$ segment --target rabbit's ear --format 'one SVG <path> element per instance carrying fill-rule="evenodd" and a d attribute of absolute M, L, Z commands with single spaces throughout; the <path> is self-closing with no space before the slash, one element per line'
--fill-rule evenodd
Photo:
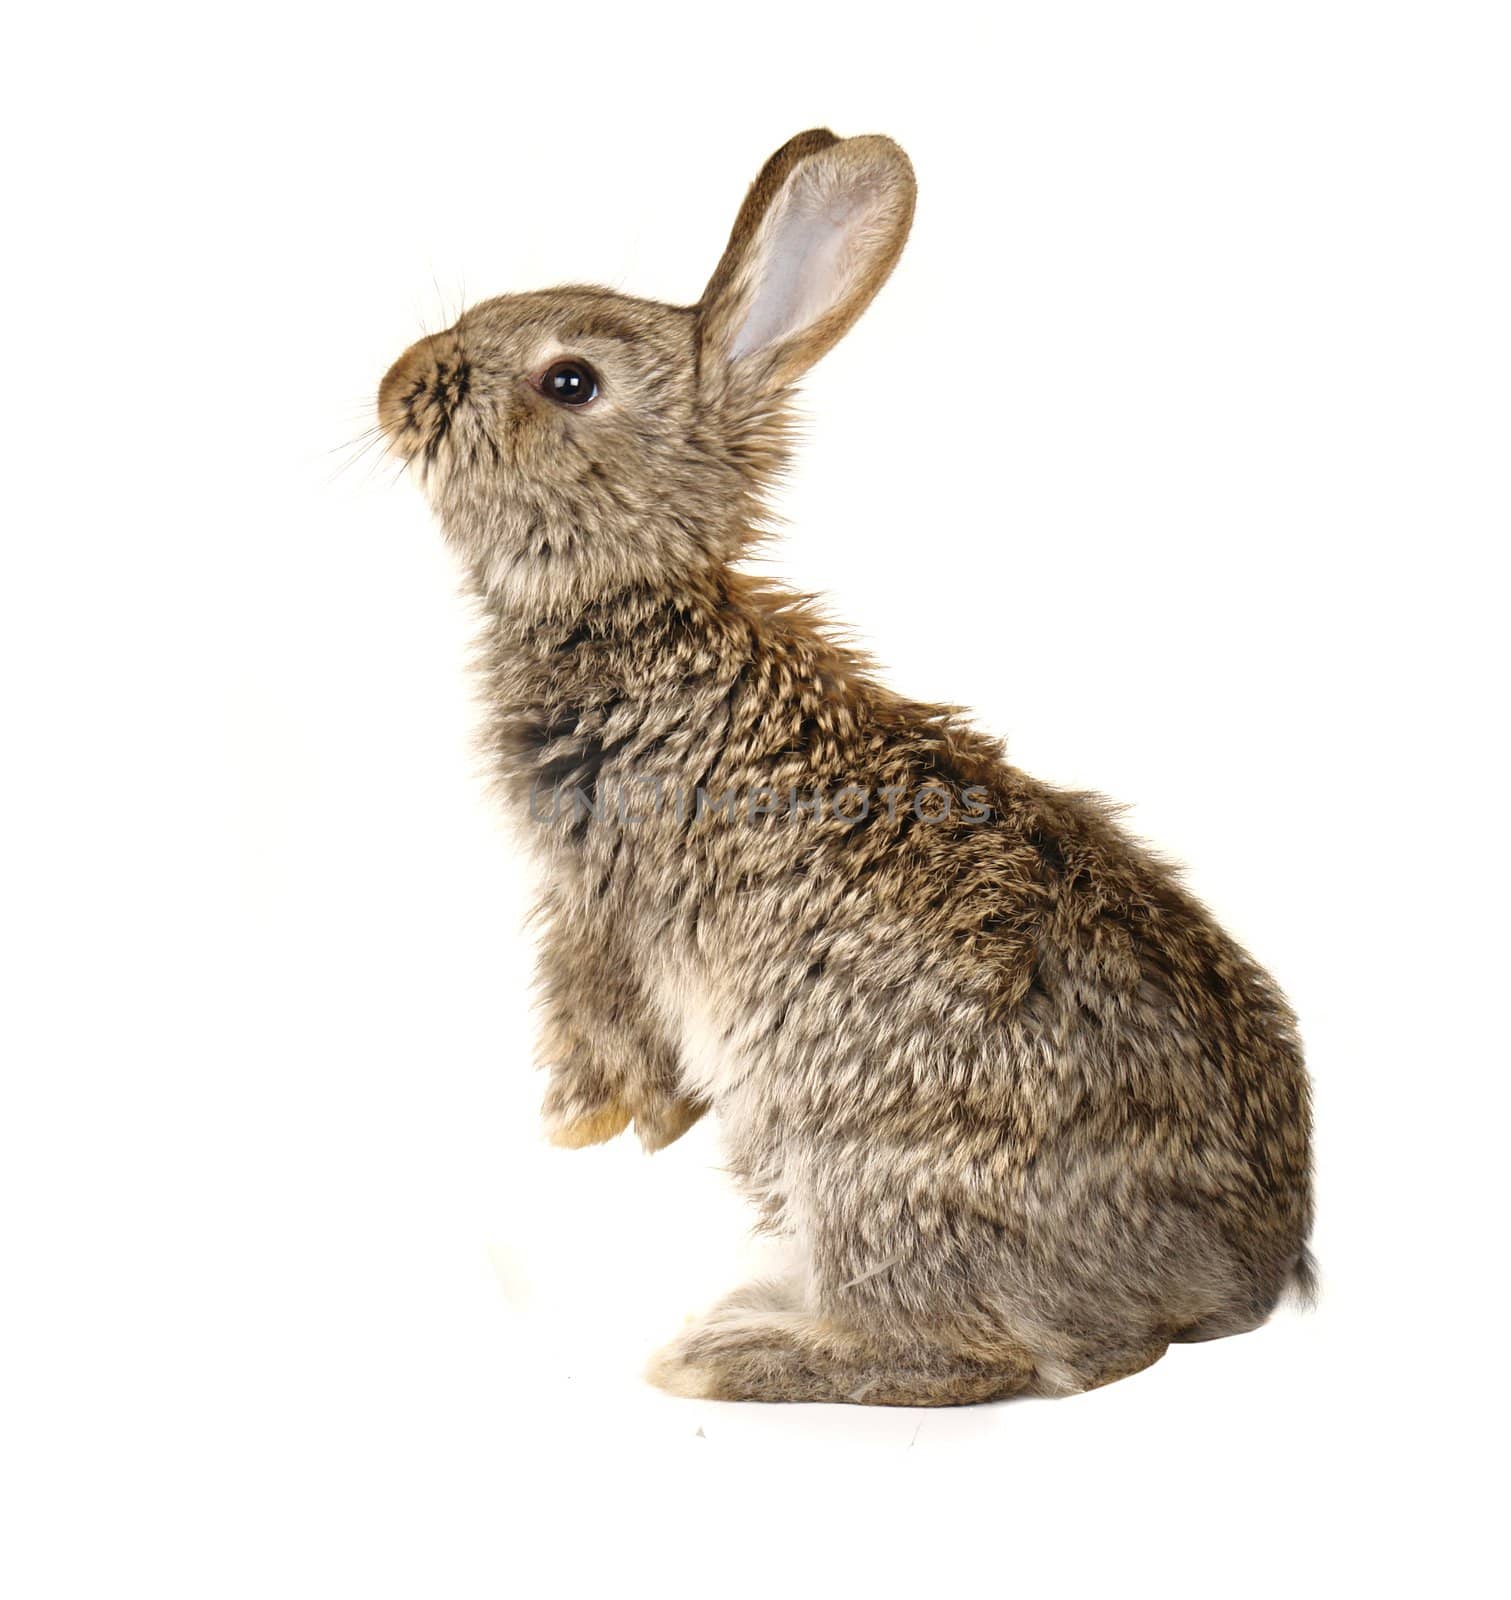
<path fill-rule="evenodd" d="M 872 135 L 842 140 L 822 128 L 798 135 L 771 157 L 747 195 L 723 257 L 698 306 L 701 365 L 775 391 L 799 377 L 848 330 L 887 279 L 906 241 L 913 213 L 916 185 L 907 155 L 889 139 Z"/>

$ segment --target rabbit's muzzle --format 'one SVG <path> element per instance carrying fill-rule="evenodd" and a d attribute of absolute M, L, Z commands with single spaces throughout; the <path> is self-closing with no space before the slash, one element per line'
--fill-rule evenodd
<path fill-rule="evenodd" d="M 433 463 L 453 424 L 457 411 L 467 402 L 471 381 L 471 367 L 461 349 L 443 335 L 420 340 L 397 360 L 381 382 L 378 399 L 378 418 L 393 451 L 407 461 L 419 457 Z"/>

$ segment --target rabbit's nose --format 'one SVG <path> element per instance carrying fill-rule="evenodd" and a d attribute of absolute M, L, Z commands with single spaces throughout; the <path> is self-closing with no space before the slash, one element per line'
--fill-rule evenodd
<path fill-rule="evenodd" d="M 381 382 L 378 397 L 378 421 L 390 438 L 403 431 L 407 421 L 406 397 L 423 391 L 428 386 L 433 363 L 427 350 L 419 344 L 408 349 L 392 366 Z"/>

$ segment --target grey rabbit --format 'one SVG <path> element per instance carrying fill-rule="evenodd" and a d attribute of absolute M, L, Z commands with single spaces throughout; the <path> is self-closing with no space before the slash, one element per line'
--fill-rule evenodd
<path fill-rule="evenodd" d="M 701 301 L 677 308 L 579 286 L 489 299 L 405 352 L 381 383 L 378 414 L 391 449 L 412 465 L 482 607 L 488 757 L 542 869 L 545 1119 L 556 1142 L 579 1147 L 634 1129 L 653 1151 L 714 1110 L 739 1184 L 800 1263 L 790 1277 L 748 1285 L 693 1322 L 652 1360 L 651 1379 L 676 1394 L 734 1399 L 940 1405 L 1086 1390 L 1148 1367 L 1170 1344 L 1246 1332 L 1265 1320 L 1287 1287 L 1312 1287 L 1309 1088 L 1291 1012 L 1275 984 L 1097 798 L 1053 789 L 1006 765 L 1001 746 L 943 708 L 900 698 L 798 598 L 738 567 L 763 529 L 764 497 L 790 454 L 792 386 L 853 324 L 891 272 L 910 230 L 916 189 L 909 160 L 891 140 L 808 131 L 782 146 L 757 176 Z"/>

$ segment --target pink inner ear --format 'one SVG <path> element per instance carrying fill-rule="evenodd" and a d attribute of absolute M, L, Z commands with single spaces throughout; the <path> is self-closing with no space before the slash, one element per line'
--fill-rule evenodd
<path fill-rule="evenodd" d="M 868 189 L 835 188 L 832 176 L 826 185 L 811 173 L 799 173 L 778 200 L 758 242 L 752 268 L 756 285 L 746 315 L 731 344 L 730 357 L 735 359 L 770 348 L 816 322 L 840 301 L 858 263 L 857 242 L 875 209 L 876 196 Z"/>

